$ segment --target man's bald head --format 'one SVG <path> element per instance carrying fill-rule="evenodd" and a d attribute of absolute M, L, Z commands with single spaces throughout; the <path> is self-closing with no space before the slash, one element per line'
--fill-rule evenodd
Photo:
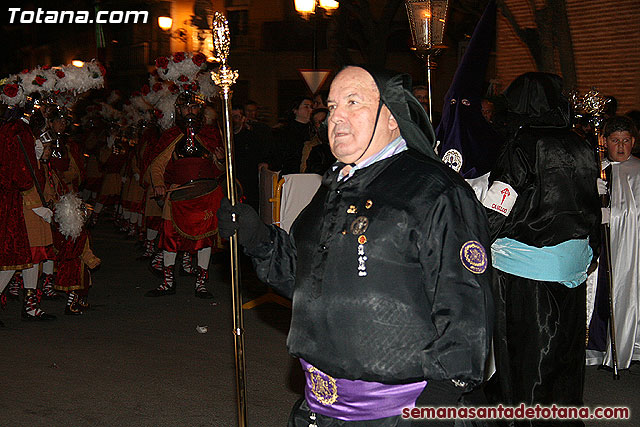
<path fill-rule="evenodd" d="M 365 69 L 358 67 L 347 67 L 336 76 L 331 85 L 327 104 L 330 112 L 328 117 L 329 139 L 331 150 L 337 159 L 345 163 L 357 163 L 377 153 L 400 134 L 398 124 L 387 107 L 382 105 L 377 126 L 376 120 L 380 99 L 380 92 L 372 76 Z"/>

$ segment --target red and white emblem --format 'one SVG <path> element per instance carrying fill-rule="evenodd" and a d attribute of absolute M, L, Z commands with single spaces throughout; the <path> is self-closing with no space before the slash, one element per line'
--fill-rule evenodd
<path fill-rule="evenodd" d="M 503 195 L 502 200 L 500 204 L 502 205 L 504 202 L 506 197 L 507 197 L 511 194 L 508 188 L 504 188 L 500 193 Z"/>
<path fill-rule="evenodd" d="M 509 184 L 498 181 L 494 181 L 482 201 L 484 206 L 501 214 L 507 216 L 509 215 L 516 201 L 518 194 Z"/>

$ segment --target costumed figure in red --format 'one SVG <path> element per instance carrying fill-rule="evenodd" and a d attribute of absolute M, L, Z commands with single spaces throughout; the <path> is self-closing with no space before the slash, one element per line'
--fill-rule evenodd
<path fill-rule="evenodd" d="M 104 130 L 102 121 L 96 111 L 99 106 L 95 105 L 87 107 L 87 112 L 86 121 L 83 122 L 83 126 L 86 130 L 82 141 L 84 150 L 86 175 L 86 178 L 82 184 L 82 199 L 88 203 L 95 203 L 102 185 L 102 180 L 103 176 L 100 168 L 98 159 L 99 155 L 99 142 L 103 137 Z"/>
<path fill-rule="evenodd" d="M 77 194 L 78 186 L 82 177 L 82 170 L 77 166 L 79 162 L 79 152 L 75 145 L 65 138 L 64 131 L 68 122 L 65 109 L 57 108 L 56 113 L 49 117 L 50 126 L 54 136 L 53 141 L 44 145 L 44 152 L 41 159 L 47 180 L 45 193 L 55 204 L 54 224 L 52 228 L 54 245 L 56 249 L 55 263 L 57 268 L 57 274 L 54 286 L 56 290 L 68 293 L 65 315 L 81 315 L 90 308 L 87 299 L 91 281 L 90 270 L 97 267 L 101 261 L 91 252 L 89 234 L 84 225 L 87 215 L 86 208 Z M 45 272 L 45 284 L 50 276 Z"/>
<path fill-rule="evenodd" d="M 222 174 L 223 166 L 219 159 L 225 158 L 218 126 L 203 125 L 204 99 L 213 97 L 218 92 L 206 69 L 206 58 L 200 53 L 176 52 L 169 58 L 157 58 L 156 63 L 158 77 L 169 82 L 167 95 L 158 103 L 166 105 L 170 100 L 175 99 L 175 125 L 164 132 L 148 157 L 150 161 L 148 170 L 153 197 L 163 199 L 163 218 L 159 246 L 162 251 L 162 269 L 163 283 L 157 288 L 147 292 L 147 296 L 156 297 L 175 293 L 174 270 L 177 252 L 181 250 L 189 261 L 192 254 L 197 254 L 195 295 L 200 298 L 214 298 L 205 286 L 208 281 L 208 269 L 212 248 L 221 248 L 215 213 L 223 195 L 218 179 Z"/>
<path fill-rule="evenodd" d="M 162 150 L 158 150 L 158 139 L 163 132 L 174 126 L 175 103 L 179 90 L 178 86 L 174 83 L 160 80 L 157 71 L 151 73 L 149 84 L 150 88 L 149 92 L 143 92 L 143 96 L 146 102 L 154 108 L 149 125 L 145 127 L 140 142 L 142 146 L 142 164 L 141 168 L 142 184 L 146 191 L 144 213 L 145 218 L 146 236 L 143 255 L 138 259 L 143 261 L 153 258 L 151 265 L 155 272 L 162 272 L 163 259 L 162 250 L 158 250 L 156 242 L 162 227 L 162 209 L 163 197 L 156 197 L 151 184 L 151 176 L 149 167 L 153 159 Z"/>
<path fill-rule="evenodd" d="M 129 233 L 132 227 L 131 220 L 132 213 L 131 208 L 132 192 L 136 189 L 131 186 L 137 184 L 134 178 L 136 163 L 136 150 L 137 138 L 133 126 L 128 125 L 129 121 L 123 118 L 121 137 L 120 139 L 123 146 L 125 147 L 126 155 L 125 163 L 122 172 L 121 181 L 122 183 L 121 192 L 118 203 L 118 215 L 117 226 L 120 232 Z"/>
<path fill-rule="evenodd" d="M 157 250 L 155 242 L 162 224 L 162 209 L 154 198 L 153 190 L 150 186 L 151 182 L 150 173 L 148 167 L 152 159 L 149 159 L 149 153 L 153 152 L 158 142 L 160 132 L 157 126 L 153 123 L 149 123 L 142 132 L 140 140 L 141 159 L 140 174 L 142 177 L 142 186 L 145 190 L 144 201 L 144 222 L 146 229 L 146 233 L 144 245 L 144 251 L 140 259 L 145 260 L 151 258 Z"/>
<path fill-rule="evenodd" d="M 113 206 L 114 210 L 114 218 L 117 218 L 121 207 L 121 196 L 123 181 L 123 174 L 128 154 L 128 147 L 125 141 L 120 127 L 118 123 L 122 113 L 115 109 L 108 104 L 102 104 L 101 114 L 110 122 L 107 133 L 106 144 L 102 146 L 99 153 L 98 160 L 103 176 L 102 184 L 94 211 L 94 215 L 91 220 L 93 226 L 96 223 L 99 216 L 105 206 Z"/>
<path fill-rule="evenodd" d="M 55 103 L 48 106 L 47 123 L 50 141 L 46 141 L 50 147 L 40 159 L 45 162 L 46 177 L 48 184 L 45 189 L 45 193 L 49 193 L 49 199 L 57 202 L 60 196 L 70 192 L 77 193 L 86 175 L 82 156 L 79 146 L 71 140 L 65 132 L 70 121 L 67 109 L 61 106 L 66 105 L 75 100 L 75 96 L 58 96 Z M 55 291 L 54 260 L 45 260 L 42 266 L 42 283 L 43 299 L 58 299 L 59 295 Z M 50 169 L 54 170 L 67 191 L 58 195 L 54 189 L 56 185 L 49 173 Z M 47 153 L 47 159 L 44 158 Z"/>
<path fill-rule="evenodd" d="M 12 120 L 0 127 L 0 185 L 3 190 L 0 194 L 0 290 L 3 307 L 6 302 L 3 292 L 16 270 L 20 270 L 32 267 L 31 253 L 23 211 L 23 198 L 22 193 L 31 190 L 34 186 L 32 178 L 20 147 L 17 136 L 20 135 L 27 143 L 33 145 L 33 136 L 27 124 L 20 120 Z M 0 326 L 4 326 L 1 320 Z"/>
<path fill-rule="evenodd" d="M 53 272 L 53 266 L 49 261 L 55 257 L 51 224 L 53 216 L 50 191 L 50 174 L 42 161 L 46 151 L 51 149 L 51 145 L 54 140 L 50 126 L 57 110 L 53 95 L 62 93 L 77 94 L 77 85 L 81 84 L 83 91 L 104 86 L 104 69 L 98 62 L 90 61 L 79 67 L 69 65 L 53 68 L 49 66 L 37 67 L 6 78 L 0 99 L 10 106 L 23 108 L 24 113 L 20 119 L 9 122 L 2 128 L 2 138 L 8 141 L 7 147 L 18 147 L 19 155 L 7 160 L 17 163 L 13 166 L 21 168 L 23 164 L 30 175 L 33 186 L 22 193 L 22 214 L 2 223 L 15 228 L 5 230 L 20 237 L 23 224 L 28 238 L 30 257 L 21 267 L 24 282 L 25 294 L 22 316 L 24 320 L 46 321 L 56 318 L 44 312 L 40 307 L 41 293 L 37 291 L 39 268 L 42 262 L 44 273 Z M 45 297 L 55 298 L 56 294 L 45 281 Z M 19 265 L 15 262 L 7 263 L 5 271 L 18 270 Z M 13 243 L 18 257 L 24 261 L 22 257 L 22 246 Z M 8 186 L 20 187 L 19 183 Z M 14 198 L 9 203 L 15 202 Z"/>
<path fill-rule="evenodd" d="M 26 227 L 30 253 L 30 266 L 21 269 L 25 293 L 22 314 L 23 320 L 36 320 L 43 321 L 55 319 L 55 316 L 46 313 L 40 309 L 41 293 L 37 291 L 37 287 L 40 264 L 53 259 L 55 255 L 50 224 L 53 214 L 48 205 L 46 196 L 43 192 L 46 183 L 45 172 L 39 160 L 44 150 L 42 141 L 51 139 L 44 126 L 47 112 L 47 104 L 34 100 L 33 103 L 27 101 L 24 115 L 21 119 L 10 122 L 3 128 L 4 137 L 13 140 L 20 151 L 19 159 L 24 162 L 34 184 L 31 188 L 22 193 L 22 218 Z M 37 139 L 33 135 L 40 135 Z"/>
<path fill-rule="evenodd" d="M 130 149 L 128 161 L 125 187 L 123 193 L 123 207 L 124 211 L 123 218 L 128 219 L 125 225 L 128 237 L 136 238 L 141 241 L 143 240 L 142 230 L 144 209 L 145 191 L 143 186 L 141 173 L 143 156 L 142 135 L 146 126 L 151 117 L 151 107 L 144 99 L 143 94 L 151 91 L 146 84 L 139 92 L 134 92 L 123 108 L 126 119 L 129 125 L 127 132 Z"/>
<path fill-rule="evenodd" d="M 161 137 L 158 145 L 161 150 L 151 163 L 150 168 L 151 181 L 155 197 L 164 197 L 162 234 L 160 238 L 160 247 L 163 251 L 163 282 L 158 288 L 148 291 L 146 296 L 161 296 L 175 293 L 174 272 L 176 253 L 180 251 L 197 254 L 198 262 L 195 295 L 200 298 L 213 298 L 212 294 L 204 287 L 208 280 L 208 268 L 212 247 L 219 247 L 216 212 L 224 193 L 216 180 L 222 173 L 222 165 L 219 159 L 223 157 L 220 132 L 217 127 L 202 126 L 203 101 L 194 93 L 188 91 L 179 95 L 176 104 L 176 126 L 166 131 Z M 203 186 L 204 190 L 184 197 L 177 197 L 178 194 L 190 193 L 189 188 L 199 188 L 200 183 L 210 183 Z"/>

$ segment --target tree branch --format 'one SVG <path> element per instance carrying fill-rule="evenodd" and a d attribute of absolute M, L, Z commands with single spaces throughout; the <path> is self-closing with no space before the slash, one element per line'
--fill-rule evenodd
<path fill-rule="evenodd" d="M 504 0 L 497 0 L 497 5 L 501 12 L 504 17 L 505 17 L 521 40 L 525 41 L 526 36 L 524 31 L 519 25 L 513 14 L 508 6 Z"/>

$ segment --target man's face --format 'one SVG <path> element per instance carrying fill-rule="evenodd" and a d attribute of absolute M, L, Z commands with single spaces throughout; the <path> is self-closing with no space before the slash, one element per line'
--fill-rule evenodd
<path fill-rule="evenodd" d="M 257 117 L 258 109 L 256 105 L 250 104 L 245 106 L 245 115 L 248 120 L 253 121 L 257 121 Z"/>
<path fill-rule="evenodd" d="M 633 146 L 635 142 L 635 138 L 627 131 L 617 131 L 610 134 L 606 139 L 609 160 L 620 162 L 626 161 L 630 157 Z"/>
<path fill-rule="evenodd" d="M 492 102 L 483 99 L 481 102 L 481 112 L 485 120 L 489 123 L 493 123 L 493 118 L 495 110 L 494 108 L 494 104 Z"/>
<path fill-rule="evenodd" d="M 428 112 L 429 104 L 428 92 L 427 89 L 420 88 L 416 88 L 415 90 L 414 88 L 413 94 L 423 107 L 426 112 Z"/>
<path fill-rule="evenodd" d="M 186 118 L 190 117 L 195 118 L 199 113 L 202 107 L 198 104 L 190 104 L 188 105 L 183 105 L 179 106 L 181 115 Z"/>
<path fill-rule="evenodd" d="M 47 119 L 51 118 L 55 112 L 56 110 L 56 106 L 52 104 L 46 103 L 42 104 L 41 105 L 40 110 L 43 116 Z"/>
<path fill-rule="evenodd" d="M 312 117 L 312 123 L 315 129 L 318 129 L 323 121 L 325 120 L 327 115 L 325 111 L 320 111 L 315 113 Z"/>
<path fill-rule="evenodd" d="M 319 94 L 318 94 L 314 96 L 314 100 L 312 105 L 313 107 L 313 109 L 322 108 L 326 108 L 326 106 L 325 106 L 321 95 Z"/>
<path fill-rule="evenodd" d="M 338 74 L 331 85 L 327 104 L 330 111 L 328 121 L 328 132 L 331 151 L 338 160 L 345 163 L 357 163 L 377 153 L 400 134 L 397 123 L 386 106 L 382 107 L 373 139 L 371 137 L 374 129 L 379 100 L 379 92 L 371 75 L 362 68 L 354 67 L 349 67 Z M 367 149 L 370 139 L 371 143 Z"/>
<path fill-rule="evenodd" d="M 63 133 L 65 130 L 67 126 L 67 120 L 63 118 L 58 117 L 51 122 L 51 128 L 54 132 L 59 133 Z"/>
<path fill-rule="evenodd" d="M 244 124 L 245 118 L 241 110 L 237 109 L 235 109 L 231 111 L 231 117 L 234 131 L 238 131 L 241 129 Z"/>
<path fill-rule="evenodd" d="M 311 113 L 313 109 L 312 106 L 312 101 L 305 99 L 301 103 L 294 111 L 295 116 L 295 120 L 304 123 L 308 123 L 310 120 Z"/>

